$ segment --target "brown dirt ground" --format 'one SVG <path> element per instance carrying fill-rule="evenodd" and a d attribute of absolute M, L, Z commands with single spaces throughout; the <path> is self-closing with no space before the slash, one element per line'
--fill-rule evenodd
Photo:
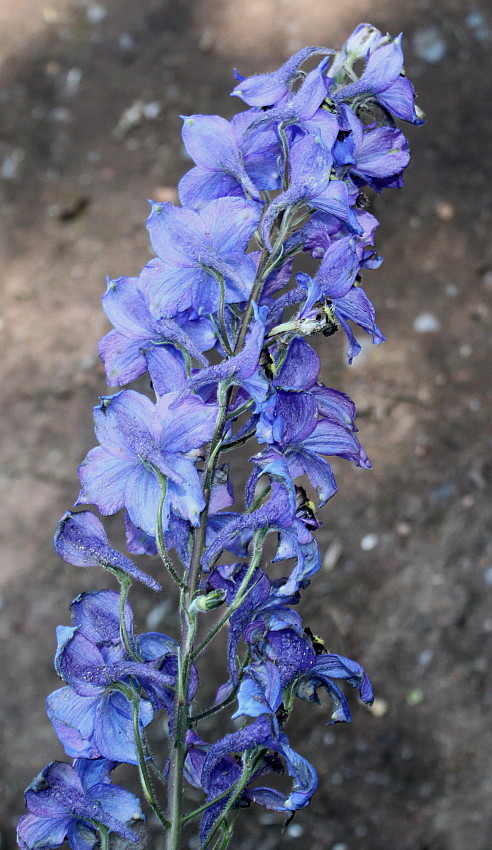
<path fill-rule="evenodd" d="M 371 473 L 336 464 L 340 493 L 325 511 L 321 542 L 327 559 L 303 607 L 307 622 L 335 648 L 362 661 L 372 675 L 378 700 L 372 713 L 354 704 L 352 727 L 326 728 L 326 709 L 305 706 L 288 728 L 295 744 L 317 766 L 321 786 L 311 807 L 281 836 L 278 817 L 253 808 L 241 815 L 241 848 L 290 848 L 299 839 L 315 850 L 484 850 L 491 846 L 489 733 L 492 554 L 490 531 L 491 446 L 490 433 L 490 335 L 492 290 L 490 152 L 492 132 L 490 106 L 492 10 L 487 0 L 394 3 L 381 0 L 337 3 L 320 0 L 196 0 L 100 0 L 2 0 L 0 175 L 2 231 L 2 345 L 0 633 L 3 665 L 0 696 L 0 821 L 5 847 L 12 847 L 24 787 L 47 762 L 63 755 L 44 712 L 44 697 L 59 684 L 52 667 L 55 625 L 68 622 L 67 605 L 79 591 L 105 586 L 106 578 L 62 565 L 51 548 L 52 531 L 78 492 L 76 467 L 93 443 L 91 407 L 106 390 L 96 344 L 108 327 L 99 304 L 106 277 L 137 273 L 150 256 L 145 227 L 148 197 L 173 201 L 178 177 L 189 167 L 181 146 L 179 113 L 207 112 L 231 115 L 235 106 L 229 99 L 233 64 L 245 72 L 270 69 L 306 43 L 340 45 L 358 21 L 367 19 L 385 31 L 405 33 L 406 65 L 429 121 L 424 129 L 409 129 L 413 155 L 404 192 L 388 192 L 376 203 L 383 267 L 366 279 L 388 342 L 378 349 L 369 345 L 351 369 L 343 364 L 340 340 L 328 340 L 323 350 L 326 382 L 351 394 L 358 404 L 361 439 L 374 465 Z M 176 629 L 170 595 L 160 605 L 144 591 L 133 597 L 141 628 Z M 133 126 L 122 126 L 122 114 L 137 101 L 161 105 Z M 414 321 L 430 313 L 434 330 L 417 332 Z M 120 519 L 107 523 L 118 540 Z"/>

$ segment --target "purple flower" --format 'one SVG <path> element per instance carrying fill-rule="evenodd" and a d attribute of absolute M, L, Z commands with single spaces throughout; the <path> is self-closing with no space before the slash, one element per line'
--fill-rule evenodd
<path fill-rule="evenodd" d="M 372 686 L 365 670 L 357 663 L 343 656 L 331 653 L 318 654 L 310 638 L 302 628 L 302 622 L 299 616 L 287 608 L 279 606 L 269 608 L 264 605 L 256 610 L 256 614 L 244 632 L 244 638 L 251 648 L 251 661 L 247 667 L 237 694 L 238 709 L 233 717 L 247 716 L 256 718 L 265 715 L 276 715 L 286 694 L 288 703 L 291 692 L 304 701 L 319 703 L 317 688 L 323 685 L 332 701 L 332 713 L 329 723 L 351 722 L 351 714 L 345 697 L 333 679 L 344 679 L 359 692 L 360 699 L 366 704 L 372 704 L 373 698 Z"/>
<path fill-rule="evenodd" d="M 29 813 L 20 819 L 18 827 L 18 840 L 21 850 L 49 850 L 60 847 L 67 838 L 72 850 L 91 850 L 99 845 L 99 830 L 103 828 L 133 842 L 138 842 L 138 835 L 125 824 L 144 818 L 138 799 L 131 793 L 111 782 L 110 773 L 117 766 L 117 762 L 104 759 L 91 760 L 75 759 L 73 766 L 56 761 L 49 764 L 33 781 L 25 791 L 25 800 Z"/>
<path fill-rule="evenodd" d="M 82 511 L 78 513 L 67 512 L 61 519 L 55 534 L 54 544 L 58 555 L 70 564 L 83 567 L 101 566 L 117 575 L 122 572 L 139 581 L 156 591 L 160 591 L 161 587 L 155 580 L 141 571 L 125 556 L 117 551 L 110 545 L 102 523 L 90 511 Z"/>
<path fill-rule="evenodd" d="M 177 673 L 177 644 L 173 639 L 158 633 L 147 633 L 134 638 L 133 633 L 131 608 L 125 604 L 125 625 L 132 652 L 131 656 L 121 640 L 119 609 L 119 595 L 109 590 L 80 595 L 71 605 L 73 626 L 57 628 L 58 645 L 55 660 L 55 669 L 67 685 L 48 696 L 48 714 L 68 755 L 74 757 L 95 758 L 104 757 L 135 765 L 138 761 L 135 739 L 133 698 L 138 700 L 138 724 L 140 731 L 152 721 L 155 711 L 165 707 L 171 717 L 175 682 Z M 198 685 L 197 672 L 193 668 L 190 686 L 190 696 L 194 695 Z M 147 698 L 141 697 L 136 690 L 130 693 L 130 681 L 144 690 Z"/>
<path fill-rule="evenodd" d="M 146 298 L 137 279 L 122 277 L 115 280 L 108 280 L 107 290 L 102 299 L 103 309 L 115 328 L 102 338 L 99 345 L 99 353 L 104 365 L 109 386 L 121 386 L 137 378 L 148 370 L 152 373 L 154 384 L 160 375 L 164 375 L 166 380 L 159 380 L 159 393 L 169 392 L 181 387 L 186 376 L 183 351 L 196 358 L 204 366 L 207 362 L 201 353 L 212 348 L 215 343 L 215 333 L 210 319 L 199 316 L 189 309 L 175 315 L 174 320 L 154 319 L 150 313 Z"/>
<path fill-rule="evenodd" d="M 217 414 L 216 405 L 206 405 L 197 397 L 187 397 L 171 410 L 177 393 L 165 394 L 155 405 L 146 397 L 132 390 L 125 390 L 111 397 L 104 398 L 99 406 L 94 409 L 95 429 L 100 445 L 90 451 L 79 470 L 82 487 L 77 504 L 95 504 L 102 515 L 114 514 L 125 506 L 133 524 L 148 534 L 155 536 L 158 508 L 162 492 L 161 480 L 166 480 L 167 488 L 162 510 L 163 528 L 167 529 L 171 511 L 197 526 L 204 503 L 202 490 L 194 462 L 200 450 L 212 437 Z"/>
<path fill-rule="evenodd" d="M 374 307 L 361 287 L 354 285 L 358 262 L 357 253 L 345 240 L 341 239 L 333 243 L 328 250 L 319 271 L 314 279 L 303 273 L 297 274 L 297 282 L 307 293 L 306 301 L 298 316 L 298 320 L 306 320 L 319 312 L 315 305 L 327 300 L 334 317 L 342 327 L 349 341 L 348 358 L 350 364 L 361 349 L 348 323 L 348 319 L 354 322 L 373 338 L 373 342 L 378 345 L 385 341 L 385 337 L 376 325 Z"/>
<path fill-rule="evenodd" d="M 263 716 L 258 718 L 241 730 L 227 735 L 209 748 L 201 764 L 200 783 L 206 794 L 207 799 L 212 799 L 227 790 L 234 791 L 234 786 L 241 777 L 241 768 L 237 760 L 238 756 L 257 747 L 268 748 L 269 752 L 260 762 L 235 805 L 247 804 L 251 800 L 269 809 L 286 812 L 295 811 L 308 805 L 318 783 L 316 772 L 310 763 L 291 748 L 287 736 L 279 730 L 276 721 Z M 273 772 L 283 772 L 282 765 L 274 754 L 281 756 L 293 781 L 293 788 L 289 795 L 270 788 L 256 787 L 252 784 L 262 775 Z M 204 814 L 200 826 L 200 839 L 204 842 L 218 820 L 228 800 L 226 795 L 221 801 L 210 806 Z"/>
<path fill-rule="evenodd" d="M 367 50 L 366 57 L 368 62 L 360 79 L 337 90 L 331 95 L 336 104 L 355 99 L 361 100 L 372 96 L 391 113 L 397 117 L 415 124 L 422 124 L 423 120 L 415 111 L 413 86 L 403 74 L 403 53 L 401 47 L 401 34 L 392 41 L 382 37 L 378 31 L 368 25 L 361 25 L 356 29 L 357 39 L 352 38 L 352 49 L 350 58 L 352 62 L 365 54 L 358 48 L 365 42 Z M 369 28 L 364 32 L 364 27 Z"/>
<path fill-rule="evenodd" d="M 290 170 L 290 182 L 288 188 L 277 196 L 267 209 L 262 222 L 261 231 L 266 245 L 271 251 L 271 229 L 276 218 L 283 210 L 296 205 L 306 205 L 311 208 L 323 211 L 341 220 L 354 232 L 360 231 L 357 219 L 349 204 L 349 198 L 347 186 L 342 180 L 332 179 L 331 171 L 333 158 L 317 138 L 308 134 L 292 144 L 289 154 Z"/>
<path fill-rule="evenodd" d="M 298 90 L 288 94 L 273 107 L 265 111 L 262 117 L 258 117 L 254 123 L 253 127 L 268 123 L 276 122 L 285 126 L 296 124 L 305 126 L 304 122 L 308 121 L 317 113 L 327 94 L 326 81 L 324 74 L 329 59 L 324 58 L 317 68 L 305 75 Z M 336 131 L 333 140 L 336 138 Z M 330 144 L 328 149 L 332 149 Z"/>
<path fill-rule="evenodd" d="M 141 273 L 140 282 L 149 304 L 151 314 L 157 319 L 168 318 L 191 307 L 200 315 L 217 312 L 220 303 L 221 279 L 223 283 L 225 304 L 247 300 L 255 277 L 256 269 L 252 258 L 245 253 L 250 238 L 258 224 L 261 208 L 258 203 L 235 197 L 213 199 L 197 213 L 189 209 L 176 207 L 169 203 L 152 205 L 152 211 L 147 223 L 152 245 L 159 258 L 150 262 Z"/>
<path fill-rule="evenodd" d="M 249 197 L 261 201 L 260 190 L 272 190 L 280 187 L 278 164 L 280 148 L 276 133 L 272 127 L 251 128 L 261 112 L 253 109 L 234 116 L 230 123 L 220 116 L 196 115 L 184 118 L 183 139 L 186 149 L 197 165 L 183 176 L 179 185 L 179 196 L 182 204 L 196 210 L 203 208 L 204 204 L 214 199 L 229 196 Z"/>
<path fill-rule="evenodd" d="M 249 105 L 259 107 L 272 106 L 289 94 L 292 85 L 299 76 L 299 67 L 311 56 L 317 54 L 330 54 L 334 52 L 326 48 L 316 47 L 306 47 L 295 54 L 275 72 L 253 76 L 248 78 L 243 77 L 236 72 L 239 83 L 232 92 L 232 96 L 238 96 Z"/>

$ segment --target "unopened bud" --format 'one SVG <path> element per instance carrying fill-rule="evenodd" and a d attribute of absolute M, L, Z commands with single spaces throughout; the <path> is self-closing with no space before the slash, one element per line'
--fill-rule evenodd
<path fill-rule="evenodd" d="M 218 589 L 212 591 L 205 595 L 196 596 L 193 600 L 190 607 L 190 613 L 200 612 L 204 613 L 219 607 L 224 603 L 226 596 L 226 591 L 222 589 Z"/>

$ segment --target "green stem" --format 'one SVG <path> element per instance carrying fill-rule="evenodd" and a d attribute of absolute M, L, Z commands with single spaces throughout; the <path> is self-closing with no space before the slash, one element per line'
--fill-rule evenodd
<path fill-rule="evenodd" d="M 233 601 L 227 610 L 192 654 L 193 660 L 199 655 L 219 632 L 242 603 L 254 586 L 248 589 L 247 586 L 255 571 L 261 558 L 264 540 L 267 532 L 264 528 L 255 533 L 254 538 L 254 544 L 253 552 L 250 564 Z"/>
<path fill-rule="evenodd" d="M 255 435 L 255 430 L 252 430 L 238 439 L 219 445 L 219 452 L 225 452 L 233 449 L 238 447 L 242 445 Z"/>
<path fill-rule="evenodd" d="M 280 139 L 284 161 L 284 166 L 283 187 L 285 191 L 288 188 L 289 180 L 289 146 L 284 126 L 281 123 L 278 128 L 278 134 Z"/>
<path fill-rule="evenodd" d="M 261 759 L 264 755 L 266 749 L 262 749 L 255 757 L 253 756 L 254 750 L 249 756 L 245 755 L 243 759 L 243 771 L 241 776 L 232 793 L 230 798 L 204 843 L 199 850 L 204 850 L 208 847 L 218 831 L 221 827 L 225 819 L 239 798 L 242 792 L 248 783 L 254 770 Z"/>
<path fill-rule="evenodd" d="M 135 693 L 132 695 L 133 723 L 134 735 L 137 752 L 139 776 L 145 798 L 160 821 L 167 830 L 170 826 L 170 823 L 164 816 L 155 797 L 147 764 L 146 756 L 140 730 L 139 715 L 140 696 Z"/>
<path fill-rule="evenodd" d="M 271 485 L 269 483 L 260 494 L 257 498 L 247 510 L 246 513 L 250 514 L 258 508 L 261 504 L 264 498 L 270 493 L 271 489 Z"/>
<path fill-rule="evenodd" d="M 227 421 L 238 418 L 244 413 L 251 409 L 253 403 L 251 399 L 230 413 L 228 413 L 226 417 Z"/>
<path fill-rule="evenodd" d="M 171 821 L 167 846 L 168 850 L 180 850 L 183 823 L 182 809 L 183 797 L 183 773 L 186 750 L 185 738 L 189 723 L 189 685 L 192 666 L 192 652 L 196 629 L 196 615 L 190 615 L 189 607 L 198 589 L 201 571 L 201 560 L 205 544 L 208 509 L 216 465 L 216 460 L 226 419 L 228 399 L 228 385 L 224 382 L 220 382 L 218 388 L 219 409 L 214 432 L 209 450 L 203 487 L 205 507 L 201 515 L 199 528 L 195 529 L 193 551 L 188 576 L 188 583 L 182 594 L 181 609 L 183 620 L 182 636 L 178 654 L 178 685 L 176 689 L 174 708 L 174 724 L 170 763 L 169 780 L 168 811 Z"/>
<path fill-rule="evenodd" d="M 196 723 L 203 719 L 221 711 L 235 700 L 238 689 L 246 666 L 249 662 L 250 658 L 250 651 L 249 648 L 244 659 L 240 666 L 238 677 L 238 683 L 233 689 L 231 693 L 223 702 L 204 711 L 194 716 L 190 717 L 190 723 Z"/>
<path fill-rule="evenodd" d="M 169 558 L 165 545 L 164 536 L 162 516 L 164 502 L 167 491 L 167 478 L 154 468 L 154 472 L 158 479 L 161 486 L 161 493 L 158 506 L 156 525 L 156 543 L 159 554 L 166 568 L 177 585 L 182 589 L 186 587 L 186 584 L 180 576 L 176 572 L 172 563 Z"/>
<path fill-rule="evenodd" d="M 194 530 L 194 542 L 187 584 L 183 591 L 181 610 L 183 617 L 183 627 L 178 655 L 179 661 L 179 680 L 175 694 L 168 788 L 168 814 L 171 824 L 168 834 L 167 850 L 180 850 L 183 825 L 183 774 L 186 751 L 185 737 L 189 724 L 189 680 L 193 659 L 197 653 L 193 651 L 196 626 L 195 617 L 190 615 L 189 607 L 198 589 L 201 572 L 201 561 L 205 546 L 208 509 L 218 454 L 222 442 L 228 407 L 233 401 L 238 388 L 232 388 L 224 382 L 219 382 L 218 389 L 219 410 L 214 433 L 209 449 L 203 486 L 205 508 L 202 512 L 199 527 Z M 254 304 L 258 302 L 268 272 L 271 253 L 263 246 L 259 261 L 257 273 L 246 308 L 243 314 L 233 353 L 237 354 L 242 350 L 253 313 Z M 254 553 L 245 587 L 258 563 L 261 556 L 261 551 Z M 284 214 L 280 231 L 284 232 L 288 216 Z M 245 596 L 241 589 L 239 605 Z"/>
<path fill-rule="evenodd" d="M 120 623 L 120 636 L 123 646 L 130 657 L 135 661 L 140 662 L 141 660 L 135 652 L 126 626 L 125 615 L 125 607 L 130 587 L 131 587 L 131 579 L 125 577 L 119 579 L 120 583 L 119 613 Z"/>
<path fill-rule="evenodd" d="M 225 282 L 223 277 L 221 274 L 218 278 L 220 289 L 219 315 L 219 319 L 225 350 L 228 356 L 232 356 L 232 350 L 230 345 L 224 317 L 225 297 Z"/>
<path fill-rule="evenodd" d="M 183 824 L 187 823 L 204 812 L 210 807 L 219 802 L 231 793 L 231 787 L 213 799 L 205 803 L 194 811 L 183 817 Z"/>
<path fill-rule="evenodd" d="M 98 829 L 100 836 L 100 850 L 109 850 L 109 828 L 101 825 Z"/>

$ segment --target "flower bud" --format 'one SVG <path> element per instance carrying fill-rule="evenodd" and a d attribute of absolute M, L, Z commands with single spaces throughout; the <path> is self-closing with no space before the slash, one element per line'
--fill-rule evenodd
<path fill-rule="evenodd" d="M 194 598 L 189 609 L 190 613 L 195 613 L 197 612 L 204 613 L 208 611 L 213 610 L 219 607 L 224 603 L 226 596 L 225 590 L 221 589 L 217 589 L 205 594 L 199 595 Z"/>

